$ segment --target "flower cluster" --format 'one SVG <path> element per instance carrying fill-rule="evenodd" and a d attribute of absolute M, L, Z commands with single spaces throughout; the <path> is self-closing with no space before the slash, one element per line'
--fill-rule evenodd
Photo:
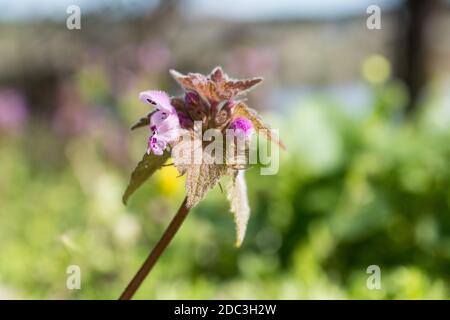
<path fill-rule="evenodd" d="M 156 155 L 161 156 L 166 148 L 177 142 L 184 129 L 192 131 L 195 121 L 202 121 L 202 129 L 229 129 L 233 130 L 238 138 L 249 139 L 254 131 L 252 121 L 244 117 L 237 117 L 232 120 L 232 114 L 233 108 L 237 105 L 236 101 L 229 99 L 220 105 L 217 101 L 206 100 L 197 93 L 193 91 L 186 91 L 184 99 L 176 98 L 170 98 L 164 91 L 145 91 L 140 93 L 140 100 L 155 107 L 155 110 L 149 114 L 149 127 L 152 135 L 149 137 L 147 153 L 153 152 Z M 177 109 L 172 105 L 172 100 Z"/>
<path fill-rule="evenodd" d="M 215 186 L 223 176 L 231 176 L 231 185 L 227 188 L 228 198 L 231 203 L 231 210 L 234 214 L 238 232 L 237 239 L 238 246 L 242 242 L 250 210 L 248 203 L 244 175 L 245 166 L 238 166 L 227 159 L 223 162 L 210 162 L 212 155 L 208 153 L 210 144 L 202 140 L 195 151 L 192 142 L 186 143 L 184 136 L 193 137 L 199 129 L 195 125 L 200 124 L 202 131 L 211 130 L 221 138 L 231 131 L 236 138 L 231 141 L 236 150 L 239 139 L 244 141 L 244 152 L 248 150 L 248 142 L 254 132 L 264 134 L 267 138 L 283 146 L 276 136 L 260 118 L 255 111 L 247 106 L 243 101 L 243 95 L 250 89 L 262 81 L 262 78 L 239 79 L 232 79 L 218 66 L 208 76 L 197 73 L 191 73 L 184 75 L 171 69 L 171 74 L 183 89 L 183 95 L 179 97 L 170 97 L 163 91 L 145 91 L 140 94 L 140 100 L 155 107 L 146 117 L 141 119 L 132 129 L 149 125 L 151 133 L 148 143 L 147 153 L 132 174 L 130 183 L 123 197 L 125 203 L 133 192 L 171 157 L 180 174 L 186 175 L 187 208 L 192 208 L 206 195 L 207 191 Z M 190 155 L 194 152 L 200 151 L 202 159 L 199 163 L 182 161 L 186 155 Z"/>

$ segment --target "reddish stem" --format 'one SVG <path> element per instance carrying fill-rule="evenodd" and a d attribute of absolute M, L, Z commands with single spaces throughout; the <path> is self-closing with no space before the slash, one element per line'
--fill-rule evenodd
<path fill-rule="evenodd" d="M 185 219 L 190 209 L 186 206 L 187 198 L 185 198 L 178 211 L 165 231 L 163 235 L 159 241 L 150 253 L 146 260 L 126 288 L 118 300 L 130 300 L 139 288 L 162 254 L 167 247 L 174 236 Z"/>

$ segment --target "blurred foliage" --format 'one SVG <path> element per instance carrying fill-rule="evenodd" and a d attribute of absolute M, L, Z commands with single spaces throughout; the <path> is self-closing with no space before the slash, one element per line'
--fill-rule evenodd
<path fill-rule="evenodd" d="M 373 78 L 373 107 L 364 115 L 356 117 L 327 97 L 315 96 L 284 108 L 285 113 L 270 114 L 272 126 L 281 128 L 281 135 L 288 147 L 288 152 L 281 152 L 280 171 L 276 176 L 261 176 L 257 167 L 247 173 L 252 213 L 245 242 L 239 250 L 234 247 L 234 225 L 224 196 L 217 187 L 191 214 L 137 295 L 141 299 L 201 298 L 260 299 L 360 298 L 379 299 L 448 299 L 450 280 L 448 273 L 450 266 L 450 118 L 440 99 L 430 99 L 414 119 L 404 120 L 398 107 L 406 100 L 401 85 L 395 83 L 379 84 L 390 71 Z M 0 137 L 0 296 L 12 298 L 112 299 L 117 298 L 161 235 L 183 198 L 183 178 L 178 178 L 175 169 L 169 166 L 160 171 L 132 198 L 128 207 L 122 206 L 121 199 L 130 171 L 145 150 L 146 129 L 129 134 L 125 128 L 148 110 L 136 100 L 138 89 L 159 85 L 156 79 L 136 80 L 135 91 L 126 90 L 114 96 L 102 68 L 82 70 L 69 85 L 75 88 L 61 104 L 60 109 L 77 113 L 76 117 L 59 112 L 51 124 L 29 120 L 21 132 L 4 132 Z M 82 290 L 66 290 L 67 266 L 80 265 L 82 273 Z M 366 288 L 367 266 L 380 265 L 382 278 L 382 290 L 370 290 Z M 366 65 L 365 73 L 385 62 L 376 57 Z"/>

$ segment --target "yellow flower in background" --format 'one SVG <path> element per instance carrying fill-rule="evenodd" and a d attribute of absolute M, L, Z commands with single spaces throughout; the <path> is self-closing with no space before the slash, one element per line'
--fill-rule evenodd
<path fill-rule="evenodd" d="M 184 177 L 179 177 L 179 174 L 177 170 L 174 166 L 167 166 L 158 171 L 156 177 L 158 189 L 159 189 L 162 195 L 168 196 L 173 195 L 181 191 L 184 187 Z"/>

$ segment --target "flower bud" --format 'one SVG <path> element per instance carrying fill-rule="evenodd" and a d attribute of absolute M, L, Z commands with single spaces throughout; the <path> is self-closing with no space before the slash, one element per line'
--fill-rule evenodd
<path fill-rule="evenodd" d="M 195 92 L 194 92 L 190 91 L 192 92 L 187 92 L 185 96 L 185 104 L 188 105 L 196 105 L 200 103 L 200 96 Z"/>
<path fill-rule="evenodd" d="M 247 119 L 242 117 L 238 117 L 231 122 L 229 128 L 235 130 L 236 134 L 241 135 L 242 135 L 246 138 L 249 138 L 253 132 L 253 125 L 251 121 Z"/>

